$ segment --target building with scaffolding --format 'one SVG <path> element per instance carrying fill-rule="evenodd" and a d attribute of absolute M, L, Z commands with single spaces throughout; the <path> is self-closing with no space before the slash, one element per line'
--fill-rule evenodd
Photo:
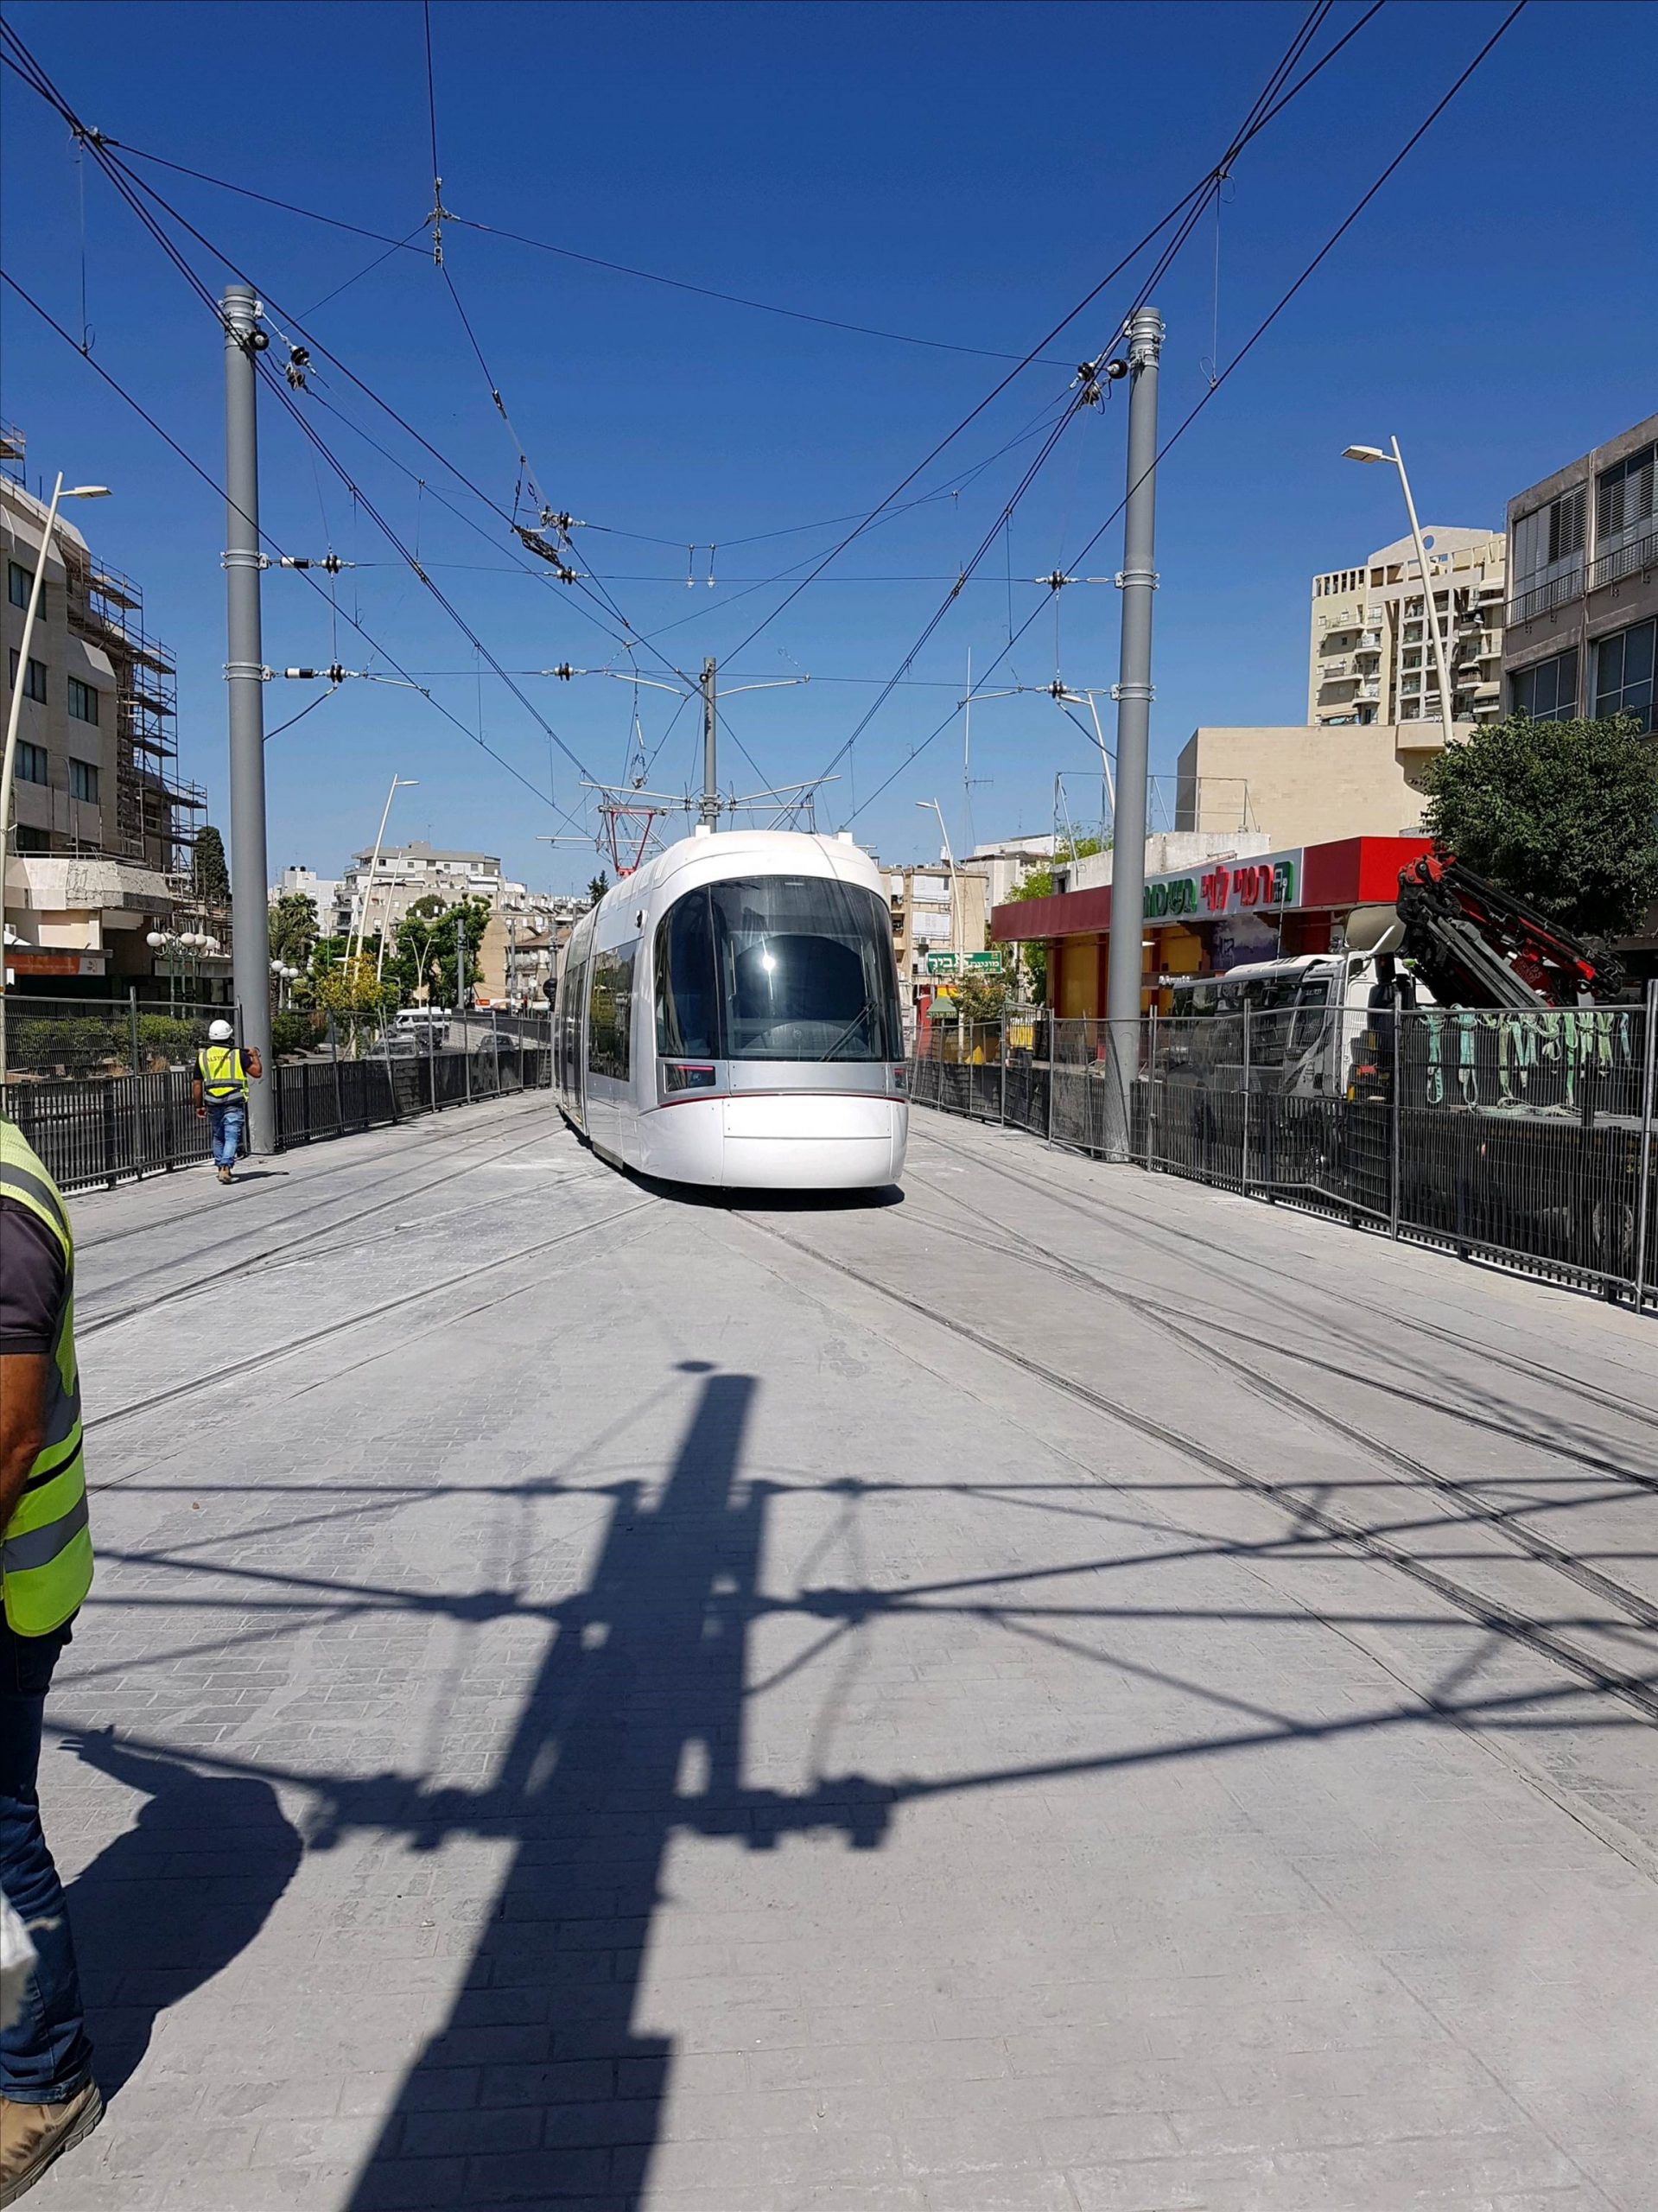
<path fill-rule="evenodd" d="M 61 511 L 52 524 L 41 594 L 24 665 L 20 654 L 31 585 L 41 556 L 49 506 L 26 489 L 22 435 L 0 429 L 0 557 L 5 568 L 4 643 L 5 710 L 15 686 L 22 694 L 13 792 L 11 845 L 6 859 L 7 966 L 19 991 L 96 998 L 154 976 L 158 963 L 147 937 L 188 926 L 191 851 L 206 793 L 177 776 L 175 670 L 172 654 L 146 628 L 143 594 L 136 582 L 98 557 Z"/>

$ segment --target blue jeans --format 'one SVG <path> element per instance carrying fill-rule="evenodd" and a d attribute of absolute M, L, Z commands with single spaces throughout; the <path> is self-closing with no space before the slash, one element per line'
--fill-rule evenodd
<path fill-rule="evenodd" d="M 216 1167 L 232 1167 L 238 1155 L 246 1114 L 245 1100 L 237 1099 L 227 1101 L 207 1100 L 213 1161 Z"/>
<path fill-rule="evenodd" d="M 75 2094 L 91 2076 L 92 2052 L 86 2036 L 75 1957 L 60 1879 L 45 1840 L 36 1785 L 46 1692 L 60 1651 L 71 1637 L 68 1626 L 41 1637 L 21 1637 L 0 1618 L 0 1886 L 29 1929 L 38 1955 L 18 2018 L 0 2034 L 0 2094 L 17 2103 L 54 2104 Z"/>

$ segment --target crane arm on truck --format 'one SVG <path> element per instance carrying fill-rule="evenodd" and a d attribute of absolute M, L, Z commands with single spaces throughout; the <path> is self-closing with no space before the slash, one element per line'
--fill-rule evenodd
<path fill-rule="evenodd" d="M 1397 910 L 1404 931 L 1400 950 L 1442 1007 L 1534 1008 L 1540 1006 L 1571 1006 L 1616 997 L 1623 988 L 1623 971 L 1612 957 L 1569 935 L 1528 905 L 1486 881 L 1457 861 L 1427 855 L 1401 871 Z"/>

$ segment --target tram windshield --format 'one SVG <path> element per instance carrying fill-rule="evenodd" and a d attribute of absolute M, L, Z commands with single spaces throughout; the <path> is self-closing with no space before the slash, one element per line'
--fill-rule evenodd
<path fill-rule="evenodd" d="M 657 1050 L 665 1056 L 750 1060 L 861 1062 L 903 1057 L 890 918 L 875 893 L 832 879 L 769 876 L 721 881 L 677 900 L 658 925 L 656 950 Z"/>

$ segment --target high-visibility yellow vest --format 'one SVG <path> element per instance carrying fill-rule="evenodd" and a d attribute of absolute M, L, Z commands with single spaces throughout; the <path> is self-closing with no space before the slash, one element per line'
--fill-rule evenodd
<path fill-rule="evenodd" d="M 54 1183 L 25 1138 L 12 1123 L 0 1116 L 0 1194 L 35 1215 L 60 1244 L 65 1265 L 63 1297 L 56 1321 L 47 1389 L 41 1445 L 30 1468 L 22 1495 L 0 1539 L 0 1579 L 6 1621 L 19 1636 L 43 1636 L 63 1624 L 85 1600 L 94 1572 L 83 1462 L 81 1406 L 73 1332 L 73 1245 L 67 1210 Z"/>
<path fill-rule="evenodd" d="M 246 1098 L 247 1077 L 242 1053 L 233 1046 L 218 1046 L 208 1047 L 198 1053 L 198 1070 L 206 1098 L 219 1103 Z"/>

